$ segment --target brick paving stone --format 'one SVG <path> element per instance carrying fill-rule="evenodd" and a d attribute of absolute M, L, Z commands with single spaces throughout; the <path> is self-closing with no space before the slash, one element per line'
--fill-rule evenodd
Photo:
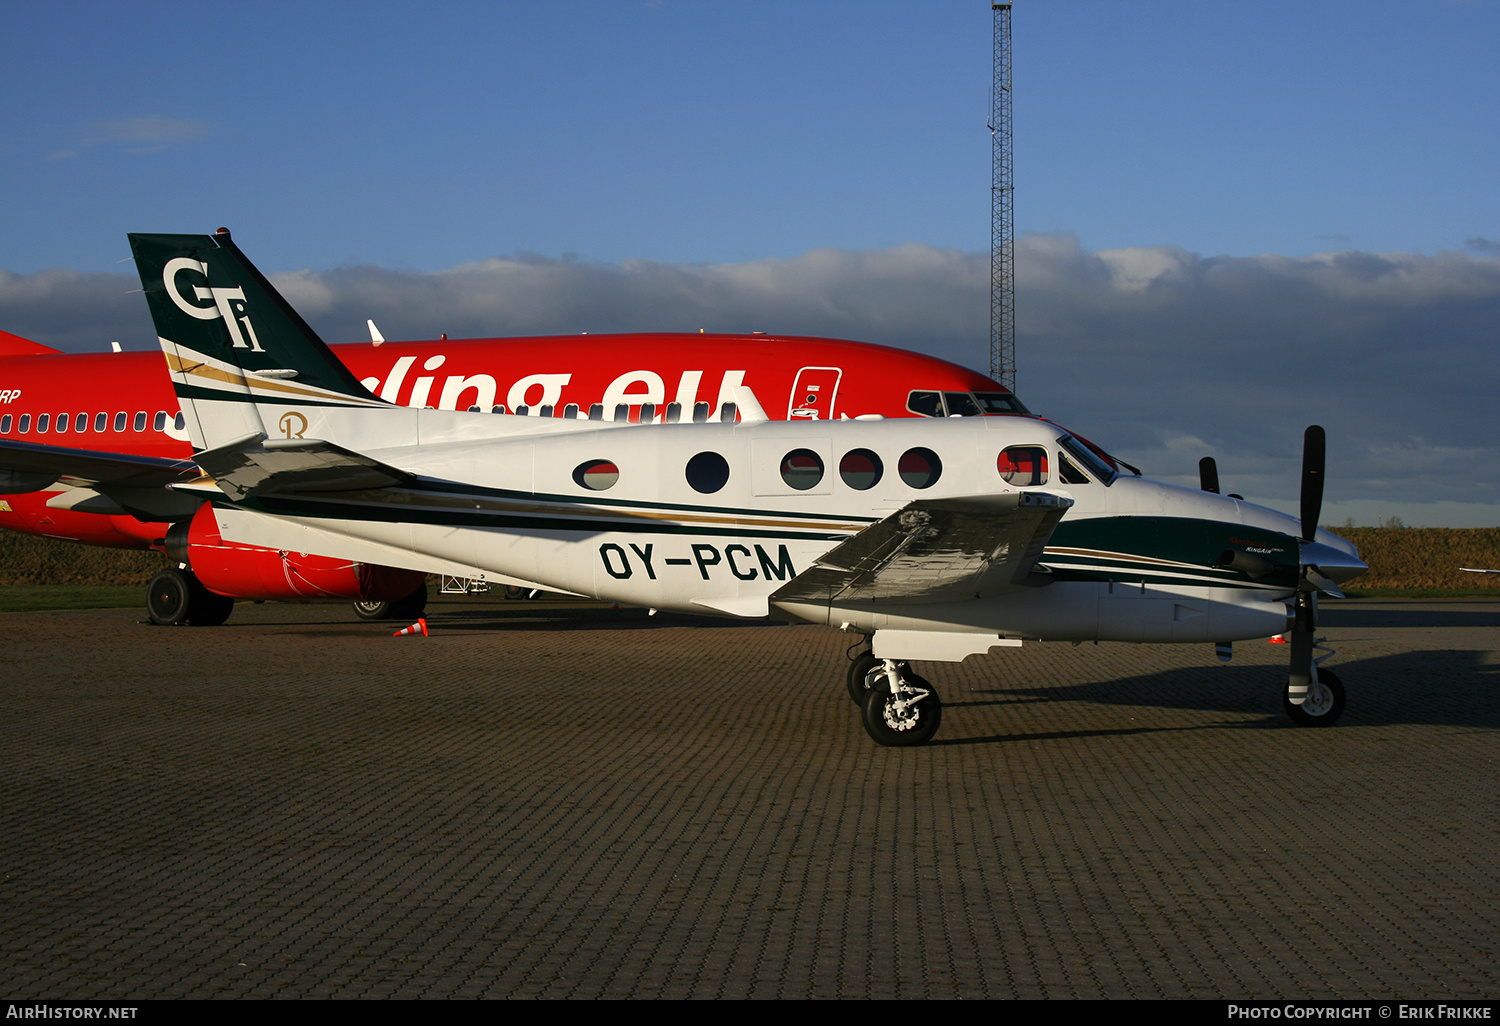
<path fill-rule="evenodd" d="M 1295 729 L 1280 712 L 1286 648 L 1242 642 L 1226 667 L 1205 646 L 1031 645 L 954 665 L 920 665 L 946 701 L 941 734 L 925 749 L 879 749 L 866 738 L 842 684 L 849 638 L 827 629 L 659 615 L 579 603 L 442 601 L 431 607 L 431 638 L 397 638 L 335 606 L 243 605 L 221 629 L 152 629 L 132 610 L 3 615 L 7 671 L 0 683 L 0 964 L 7 997 L 24 1000 L 258 997 L 877 997 L 1474 998 L 1500 997 L 1500 788 L 1500 601 L 1330 603 L 1323 620 L 1350 702 L 1339 727 Z"/>

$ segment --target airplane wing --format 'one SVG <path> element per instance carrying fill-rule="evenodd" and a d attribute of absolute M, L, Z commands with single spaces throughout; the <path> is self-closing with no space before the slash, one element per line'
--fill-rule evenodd
<path fill-rule="evenodd" d="M 772 602 L 788 600 L 943 602 L 990 596 L 1029 585 L 1026 581 L 1057 524 L 1073 500 L 1041 492 L 1015 492 L 1001 495 L 915 501 L 819 557 L 818 565 L 798 576 L 771 597 Z"/>
<path fill-rule="evenodd" d="M 13 439 L 0 439 L 0 493 L 19 494 L 56 489 L 60 493 L 48 501 L 48 506 L 104 515 L 132 515 L 147 522 L 192 515 L 198 500 L 187 501 L 169 491 L 168 486 L 192 480 L 200 473 L 190 461 L 21 442 Z"/>
<path fill-rule="evenodd" d="M 128 487 L 158 487 L 196 477 L 198 470 L 188 461 L 30 443 L 0 438 L 0 479 L 16 491 L 38 491 L 59 480 L 70 485 L 118 485 Z M 28 488 L 19 486 L 24 480 L 43 481 Z"/>
<path fill-rule="evenodd" d="M 232 497 L 241 499 L 254 495 L 367 490 L 415 483 L 415 478 L 405 472 L 374 459 L 325 441 L 313 439 L 266 439 L 261 435 L 253 435 L 195 455 L 198 465 Z"/>

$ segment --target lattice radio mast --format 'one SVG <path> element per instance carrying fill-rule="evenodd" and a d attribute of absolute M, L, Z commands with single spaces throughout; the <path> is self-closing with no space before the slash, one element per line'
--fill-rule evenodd
<path fill-rule="evenodd" d="M 990 375 L 1009 389 L 1015 390 L 1015 328 L 1011 74 L 1011 2 L 993 2 L 993 76 L 989 127 L 992 134 L 992 231 Z"/>

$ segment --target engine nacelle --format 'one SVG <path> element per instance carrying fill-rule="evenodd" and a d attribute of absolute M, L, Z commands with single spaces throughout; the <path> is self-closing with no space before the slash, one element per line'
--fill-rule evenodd
<path fill-rule="evenodd" d="M 205 503 L 188 524 L 176 524 L 167 532 L 166 547 L 171 558 L 188 564 L 198 580 L 212 592 L 241 599 L 308 601 L 316 600 L 395 601 L 412 594 L 427 578 L 424 572 L 367 564 L 303 553 L 276 550 L 227 542 L 221 536 L 211 504 Z"/>

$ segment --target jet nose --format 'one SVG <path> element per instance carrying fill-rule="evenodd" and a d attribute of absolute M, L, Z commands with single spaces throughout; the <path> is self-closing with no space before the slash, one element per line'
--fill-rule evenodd
<path fill-rule="evenodd" d="M 1302 541 L 1300 545 L 1299 559 L 1302 564 L 1315 566 L 1322 574 L 1337 583 L 1341 584 L 1357 577 L 1368 570 L 1368 566 L 1354 554 L 1321 542 Z"/>

